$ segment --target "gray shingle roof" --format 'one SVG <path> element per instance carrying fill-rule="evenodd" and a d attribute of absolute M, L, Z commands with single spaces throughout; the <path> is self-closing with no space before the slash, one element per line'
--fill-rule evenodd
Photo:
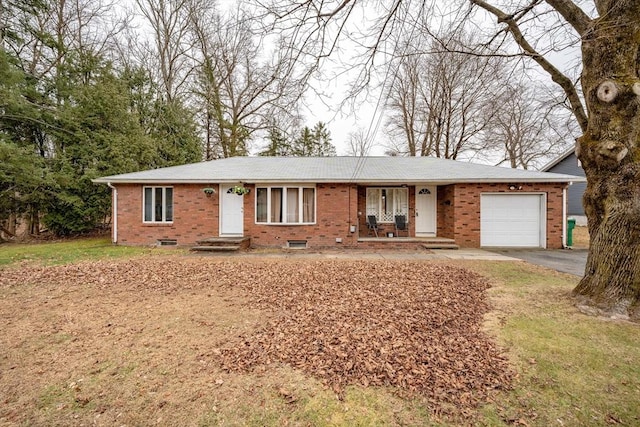
<path fill-rule="evenodd" d="M 238 182 L 253 183 L 298 182 L 329 183 L 346 182 L 369 183 L 408 183 L 415 182 L 441 184 L 461 182 L 574 182 L 585 181 L 583 177 L 484 165 L 429 157 L 237 157 L 97 178 L 93 182 L 100 183 L 231 183 Z"/>

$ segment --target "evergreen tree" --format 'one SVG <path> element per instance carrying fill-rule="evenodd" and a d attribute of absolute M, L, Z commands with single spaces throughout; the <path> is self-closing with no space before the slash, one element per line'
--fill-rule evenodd
<path fill-rule="evenodd" d="M 326 126 L 323 122 L 318 122 L 314 127 L 312 131 L 314 140 L 316 145 L 316 149 L 315 156 L 336 156 L 336 150 L 335 146 L 331 142 L 330 133 Z"/>
<path fill-rule="evenodd" d="M 306 126 L 300 131 L 300 135 L 294 141 L 292 149 L 292 155 L 300 157 L 311 157 L 336 156 L 336 148 L 331 142 L 330 133 L 323 122 L 318 122 L 312 130 Z"/>
<path fill-rule="evenodd" d="M 85 67 L 76 68 L 69 66 L 59 78 L 64 81 L 58 87 L 65 87 L 65 101 L 58 109 L 58 126 L 51 131 L 57 154 L 47 161 L 57 187 L 49 199 L 49 206 L 44 216 L 44 223 L 56 234 L 65 235 L 90 231 L 108 215 L 110 208 L 110 189 L 92 184 L 91 179 L 105 175 L 140 170 L 156 163 L 158 155 L 153 139 L 145 133 L 135 112 L 131 110 L 126 81 L 116 75 L 110 65 L 97 59 L 90 70 Z"/>
<path fill-rule="evenodd" d="M 46 196 L 49 186 L 43 157 L 47 140 L 43 129 L 49 126 L 51 116 L 47 108 L 42 108 L 35 102 L 43 99 L 35 89 L 34 79 L 28 78 L 18 66 L 18 61 L 0 47 L 0 235 L 11 237 L 15 236 L 15 227 L 17 219 L 26 214 L 29 220 L 28 231 L 38 231 L 38 212 L 45 204 Z"/>
<path fill-rule="evenodd" d="M 150 137 L 154 140 L 157 152 L 156 161 L 153 167 L 163 167 L 202 161 L 202 149 L 200 139 L 197 132 L 197 127 L 193 114 L 177 100 L 169 102 L 160 100 L 155 103 L 155 108 L 152 114 L 153 122 L 152 126 L 148 129 Z"/>
<path fill-rule="evenodd" d="M 291 145 L 287 139 L 284 133 L 274 124 L 269 130 L 268 139 L 269 143 L 267 147 L 262 151 L 258 154 L 261 156 L 287 156 L 291 155 L 292 149 Z"/>
<path fill-rule="evenodd" d="M 71 10 L 65 15 L 65 4 L 53 3 L 18 6 L 8 2 L 0 23 L 0 132 L 0 224 L 10 234 L 17 218 L 23 216 L 29 221 L 28 232 L 39 233 L 41 218 L 53 233 L 65 235 L 89 231 L 108 217 L 110 210 L 110 191 L 107 187 L 94 185 L 91 179 L 101 176 L 198 161 L 202 158 L 199 138 L 193 115 L 180 99 L 165 102 L 151 82 L 149 70 L 124 66 L 120 72 L 98 51 L 106 45 L 94 42 L 89 26 L 78 32 L 70 31 L 82 13 L 97 13 L 92 2 L 81 5 L 83 9 Z"/>
<path fill-rule="evenodd" d="M 0 241 L 3 235 L 7 237 L 16 237 L 16 220 L 22 215 L 29 213 L 33 206 L 40 206 L 48 189 L 47 180 L 43 174 L 44 170 L 41 158 L 28 149 L 5 140 L 4 136 L 0 136 Z"/>

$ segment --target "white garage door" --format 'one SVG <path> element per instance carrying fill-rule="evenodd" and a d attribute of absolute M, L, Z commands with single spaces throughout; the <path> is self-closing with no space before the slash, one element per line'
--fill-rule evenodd
<path fill-rule="evenodd" d="M 481 246 L 494 247 L 544 247 L 546 231 L 544 221 L 545 203 L 543 195 L 535 194 L 482 194 L 481 199 Z"/>

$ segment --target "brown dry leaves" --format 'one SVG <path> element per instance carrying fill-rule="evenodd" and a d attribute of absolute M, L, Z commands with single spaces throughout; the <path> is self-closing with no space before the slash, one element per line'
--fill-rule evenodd
<path fill-rule="evenodd" d="M 0 271 L 0 287 L 7 289 L 33 283 L 44 290 L 59 286 L 70 292 L 75 287 L 96 287 L 97 294 L 125 292 L 136 294 L 143 300 L 148 293 L 170 297 L 184 291 L 217 287 L 246 294 L 249 306 L 269 311 L 260 329 L 229 338 L 221 347 L 208 355 L 228 371 L 248 371 L 274 363 L 285 363 L 321 380 L 340 395 L 348 385 L 396 387 L 401 393 L 418 393 L 424 396 L 437 408 L 454 406 L 463 411 L 487 399 L 492 391 L 509 387 L 512 375 L 505 358 L 490 338 L 481 331 L 482 316 L 487 310 L 485 291 L 489 283 L 475 273 L 457 267 L 408 261 L 284 260 L 246 258 L 241 257 L 221 259 L 167 257 L 79 263 L 69 266 L 10 268 Z M 211 319 L 216 319 L 216 312 L 210 312 Z"/>
<path fill-rule="evenodd" d="M 404 391 L 422 393 L 435 405 L 452 404 L 460 409 L 474 407 L 493 390 L 508 387 L 512 375 L 505 359 L 497 347 L 480 329 L 482 317 L 487 308 L 485 300 L 486 280 L 468 270 L 447 266 L 413 262 L 377 261 L 341 262 L 316 261 L 303 263 L 280 263 L 261 271 L 249 266 L 235 273 L 233 284 L 248 291 L 253 303 L 275 312 L 277 316 L 268 321 L 261 330 L 250 336 L 243 336 L 222 351 L 222 363 L 228 370 L 245 370 L 275 362 L 283 362 L 319 378 L 340 394 L 348 384 L 400 387 Z"/>

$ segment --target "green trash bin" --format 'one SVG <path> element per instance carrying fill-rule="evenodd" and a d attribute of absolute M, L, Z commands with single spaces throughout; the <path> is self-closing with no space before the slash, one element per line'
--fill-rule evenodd
<path fill-rule="evenodd" d="M 567 237 L 567 246 L 572 248 L 573 244 L 572 238 L 573 230 L 575 227 L 576 222 L 575 218 L 568 218 Z"/>

